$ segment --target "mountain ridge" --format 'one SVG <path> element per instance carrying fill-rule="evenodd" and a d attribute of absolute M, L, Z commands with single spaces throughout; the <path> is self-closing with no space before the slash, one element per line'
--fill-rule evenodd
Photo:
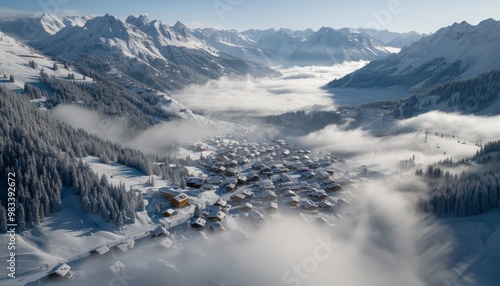
<path fill-rule="evenodd" d="M 475 26 L 465 22 L 457 23 L 439 30 L 435 33 L 425 37 L 407 47 L 405 47 L 397 54 L 381 60 L 372 62 L 365 67 L 341 79 L 329 82 L 330 87 L 369 87 L 376 86 L 380 87 L 400 85 L 415 91 L 429 88 L 434 85 L 453 80 L 462 80 L 472 78 L 496 68 L 500 65 L 500 56 L 496 51 L 500 50 L 500 21 L 489 19 L 481 22 Z"/>

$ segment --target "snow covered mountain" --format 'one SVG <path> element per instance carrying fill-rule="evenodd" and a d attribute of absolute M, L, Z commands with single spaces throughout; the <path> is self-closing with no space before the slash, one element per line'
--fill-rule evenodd
<path fill-rule="evenodd" d="M 281 32 L 295 38 L 295 37 L 300 38 L 304 40 L 308 39 L 311 35 L 315 33 L 315 31 L 309 28 L 310 29 L 301 30 L 297 30 L 285 28 L 281 28 L 277 30 L 273 28 L 272 28 L 264 30 L 252 29 L 251 29 L 241 32 L 241 34 L 255 42 L 257 42 L 261 39 L 265 37 L 269 36 L 278 32 Z"/>
<path fill-rule="evenodd" d="M 95 69 L 108 70 L 115 68 L 146 84 L 158 89 L 165 89 L 169 90 L 183 87 L 193 83 L 202 83 L 209 79 L 215 79 L 221 76 L 239 76 L 248 74 L 256 76 L 274 75 L 274 71 L 264 66 L 246 61 L 220 52 L 191 35 L 190 31 L 180 21 L 171 27 L 158 21 L 149 21 L 146 16 L 135 17 L 131 16 L 125 22 L 111 15 L 107 15 L 89 20 L 83 27 L 76 26 L 64 28 L 56 34 L 33 44 L 48 55 L 59 56 L 73 60 L 79 61 Z"/>
<path fill-rule="evenodd" d="M 285 66 L 327 65 L 331 65 L 347 61 L 374 60 L 389 55 L 390 51 L 381 44 L 364 34 L 352 29 L 343 29 L 337 30 L 327 27 L 323 27 L 315 33 L 297 49 L 291 54 Z"/>
<path fill-rule="evenodd" d="M 411 90 L 419 90 L 428 88 L 447 81 L 468 79 L 500 67 L 500 22 L 490 19 L 483 21 L 476 26 L 471 25 L 466 22 L 456 23 L 451 26 L 441 29 L 432 35 L 427 36 L 407 47 L 402 49 L 400 53 L 379 61 L 374 61 L 358 71 L 341 79 L 332 81 L 328 84 L 333 87 L 346 86 L 346 87 L 403 86 Z"/>
<path fill-rule="evenodd" d="M 409 45 L 425 36 L 425 34 L 420 34 L 413 31 L 405 33 L 401 33 L 393 32 L 386 30 L 379 30 L 367 28 L 358 28 L 356 30 L 369 36 L 383 43 L 388 46 L 393 47 L 402 48 Z"/>
<path fill-rule="evenodd" d="M 150 21 L 145 15 L 141 15 L 138 17 L 131 16 L 127 17 L 126 23 L 130 24 L 140 29 L 141 31 L 150 36 L 156 46 L 159 47 L 171 46 L 184 47 L 190 49 L 198 49 L 206 51 L 214 55 L 217 55 L 217 50 L 211 47 L 206 45 L 194 36 L 192 36 L 189 30 L 185 25 L 178 21 L 174 26 L 165 25 L 159 20 Z"/>
<path fill-rule="evenodd" d="M 279 63 L 285 63 L 290 56 L 306 39 L 299 37 L 294 37 L 280 30 L 280 31 L 274 33 L 263 37 L 257 42 L 257 46 L 263 50 L 265 50 L 275 55 L 278 59 Z"/>
<path fill-rule="evenodd" d="M 212 46 L 219 51 L 245 60 L 268 65 L 272 64 L 276 60 L 274 55 L 256 47 L 256 42 L 245 36 L 235 30 L 219 30 L 211 28 L 205 28 L 203 29 L 194 29 L 192 32 L 193 35 L 208 45 Z"/>
<path fill-rule="evenodd" d="M 211 28 L 197 29 L 192 30 L 192 34 L 205 43 L 215 48 L 220 51 L 245 60 L 272 66 L 280 65 L 285 63 L 291 53 L 314 32 L 311 29 L 303 30 L 282 29 L 278 30 L 274 29 L 260 30 L 253 29 L 240 32 L 233 30 L 219 30 Z"/>
<path fill-rule="evenodd" d="M 45 13 L 40 16 L 28 15 L 19 16 L 0 20 L 0 27 L 5 33 L 13 35 L 22 40 L 30 41 L 41 40 L 55 34 L 64 28 L 70 26 L 82 26 L 93 17 L 87 16 L 68 16 L 62 17 L 52 14 Z"/>

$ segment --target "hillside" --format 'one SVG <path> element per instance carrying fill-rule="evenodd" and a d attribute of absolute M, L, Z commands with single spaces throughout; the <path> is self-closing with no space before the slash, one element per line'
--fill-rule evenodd
<path fill-rule="evenodd" d="M 29 41 L 33 41 L 42 40 L 50 36 L 55 34 L 66 27 L 77 26 L 83 26 L 87 21 L 93 17 L 87 16 L 68 16 L 62 17 L 52 14 L 45 13 L 40 16 L 30 15 L 25 15 L 4 19 L 0 19 L 0 28 L 6 33 L 13 35 L 22 40 Z"/>
<path fill-rule="evenodd" d="M 129 18 L 126 22 L 108 14 L 90 20 L 82 27 L 67 27 L 56 34 L 34 44 L 39 49 L 47 54 L 61 57 L 77 61 L 86 66 L 102 71 L 108 71 L 114 68 L 151 87 L 163 90 L 177 89 L 193 83 L 202 83 L 210 79 L 216 79 L 222 76 L 267 76 L 276 74 L 276 72 L 264 66 L 239 59 L 217 51 L 207 46 L 189 34 L 187 28 L 180 23 L 170 27 L 158 21 L 149 21 L 144 18 Z"/>
<path fill-rule="evenodd" d="M 381 58 L 390 54 L 390 51 L 381 44 L 364 34 L 352 29 L 346 29 L 336 30 L 331 28 L 323 27 L 310 37 L 291 54 L 285 66 L 329 65 L 337 64 L 350 61 L 373 60 Z"/>
<path fill-rule="evenodd" d="M 476 27 L 465 22 L 456 23 L 451 26 L 441 29 L 434 34 L 425 37 L 407 47 L 403 48 L 399 54 L 390 56 L 384 59 L 372 62 L 362 69 L 341 79 L 335 80 L 329 83 L 329 87 L 373 87 L 402 86 L 411 90 L 423 90 L 447 81 L 469 79 L 496 68 L 500 67 L 500 56 L 497 52 L 500 48 L 500 22 L 491 19 L 482 21 Z"/>

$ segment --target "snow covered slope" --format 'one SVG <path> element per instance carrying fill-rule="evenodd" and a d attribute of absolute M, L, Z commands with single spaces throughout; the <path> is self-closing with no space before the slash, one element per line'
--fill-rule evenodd
<path fill-rule="evenodd" d="M 71 73 L 75 75 L 75 80 L 83 81 L 83 76 L 80 72 L 69 67 L 69 69 L 65 69 L 63 64 L 57 62 L 45 57 L 25 44 L 9 36 L 0 31 L 0 79 L 1 77 L 0 84 L 6 85 L 10 90 L 23 90 L 25 83 L 36 85 L 40 84 L 38 79 L 42 68 L 46 74 L 62 78 L 67 78 L 68 74 Z M 36 66 L 35 69 L 30 65 L 30 61 L 35 62 Z M 14 77 L 15 82 L 8 82 L 11 75 Z M 57 71 L 53 69 L 55 63 L 58 67 Z M 86 78 L 85 81 L 92 81 L 92 78 Z"/>
<path fill-rule="evenodd" d="M 158 20 L 151 21 L 144 15 L 140 15 L 138 18 L 131 15 L 127 18 L 126 22 L 137 27 L 152 38 L 156 46 L 173 46 L 184 47 L 190 49 L 198 49 L 206 51 L 216 56 L 217 56 L 217 51 L 212 47 L 205 45 L 202 41 L 191 35 L 189 30 L 185 25 L 178 21 L 172 26 L 167 25 Z"/>
<path fill-rule="evenodd" d="M 5 33 L 13 35 L 20 39 L 30 41 L 37 40 L 41 40 L 55 34 L 64 28 L 70 26 L 82 26 L 92 17 L 88 16 L 68 16 L 62 17 L 52 14 L 45 13 L 40 16 L 30 15 L 26 15 L 0 20 L 0 26 Z"/>
<path fill-rule="evenodd" d="M 161 53 L 153 43 L 151 38 L 136 27 L 128 24 L 113 16 L 107 14 L 103 17 L 97 17 L 89 21 L 82 27 L 73 27 L 62 30 L 57 34 L 42 41 L 39 45 L 45 53 L 56 55 L 60 55 L 67 58 L 74 59 L 83 53 L 102 54 L 111 53 L 116 50 L 118 50 L 128 57 L 138 57 L 144 60 L 162 58 Z"/>
<path fill-rule="evenodd" d="M 261 49 L 265 50 L 274 54 L 278 58 L 280 63 L 284 63 L 290 56 L 306 39 L 298 36 L 294 37 L 281 30 L 277 32 L 260 38 L 257 44 Z"/>
<path fill-rule="evenodd" d="M 405 33 L 392 32 L 387 30 L 379 30 L 367 28 L 358 28 L 356 30 L 369 36 L 391 47 L 401 48 L 409 45 L 425 36 L 425 34 L 420 34 L 413 31 Z"/>
<path fill-rule="evenodd" d="M 456 23 L 451 26 L 441 29 L 432 35 L 427 36 L 407 47 L 402 49 L 400 53 L 380 61 L 374 62 L 362 69 L 342 79 L 330 82 L 330 86 L 345 86 L 362 87 L 402 85 L 411 89 L 423 89 L 443 82 L 460 79 L 467 79 L 500 67 L 500 22 L 490 19 L 482 21 L 476 27 L 465 22 Z"/>
<path fill-rule="evenodd" d="M 209 45 L 212 46 L 222 52 L 250 61 L 264 64 L 274 66 L 283 64 L 294 50 L 314 32 L 310 29 L 304 30 L 279 29 L 255 30 L 253 29 L 241 32 L 234 30 L 219 30 L 212 28 L 207 28 L 203 29 L 196 29 L 192 30 L 192 34 Z"/>
<path fill-rule="evenodd" d="M 203 29 L 195 29 L 192 31 L 193 35 L 204 42 L 220 51 L 242 59 L 267 65 L 272 65 L 280 61 L 274 54 L 262 49 L 257 46 L 255 41 L 235 30 L 218 30 L 211 28 L 207 28 Z"/>
<path fill-rule="evenodd" d="M 327 27 L 323 27 L 314 34 L 297 49 L 291 55 L 286 64 L 288 66 L 323 65 L 331 65 L 348 61 L 373 60 L 389 55 L 390 51 L 381 44 L 364 34 L 352 29 L 343 29 L 337 30 Z"/>

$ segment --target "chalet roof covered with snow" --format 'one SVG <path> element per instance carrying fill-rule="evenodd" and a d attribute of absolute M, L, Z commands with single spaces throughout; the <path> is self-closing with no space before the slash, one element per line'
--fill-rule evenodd
<path fill-rule="evenodd" d="M 173 241 L 168 238 L 166 238 L 159 244 L 162 246 L 167 249 L 168 249 L 173 245 Z"/>
<path fill-rule="evenodd" d="M 117 261 L 108 267 L 113 272 L 117 274 L 121 273 L 125 268 L 125 266 L 122 262 L 118 261 Z"/>
<path fill-rule="evenodd" d="M 62 277 L 66 276 L 70 270 L 71 268 L 70 266 L 65 263 L 63 263 L 55 268 L 49 273 L 52 274 L 56 274 Z"/>
<path fill-rule="evenodd" d="M 101 246 L 95 249 L 95 253 L 96 252 L 100 255 L 102 255 L 108 252 L 109 252 L 109 248 L 105 245 L 103 246 Z"/>
<path fill-rule="evenodd" d="M 306 209 L 316 208 L 318 207 L 317 204 L 312 201 L 308 199 L 304 200 L 301 201 L 302 206 Z"/>
<path fill-rule="evenodd" d="M 267 190 L 265 189 L 270 190 L 274 190 L 274 184 L 272 182 L 268 181 L 263 181 L 259 183 L 259 187 L 262 189 Z"/>
<path fill-rule="evenodd" d="M 252 210 L 249 214 L 252 220 L 255 221 L 260 221 L 264 220 L 264 218 L 263 214 L 259 212 L 260 211 L 253 209 L 255 210 Z"/>
<path fill-rule="evenodd" d="M 181 202 L 189 198 L 188 197 L 185 193 L 181 193 L 179 194 L 172 199 L 176 201 L 178 202 Z"/>

